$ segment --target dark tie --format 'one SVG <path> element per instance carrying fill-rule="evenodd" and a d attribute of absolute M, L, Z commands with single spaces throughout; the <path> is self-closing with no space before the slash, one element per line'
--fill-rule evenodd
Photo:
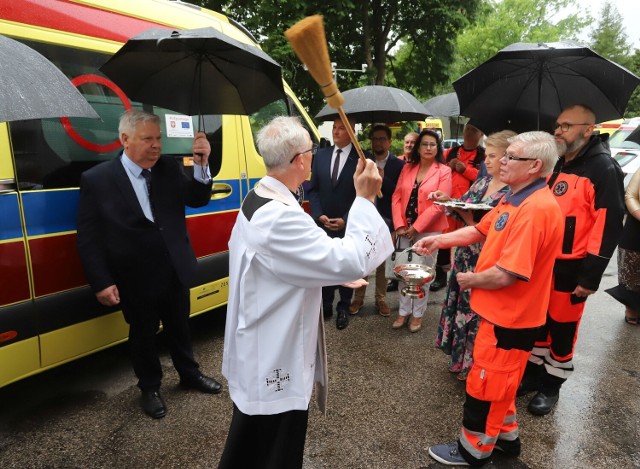
<path fill-rule="evenodd" d="M 341 149 L 338 149 L 336 152 L 335 160 L 333 165 L 332 172 L 331 176 L 332 184 L 335 187 L 337 183 L 340 160 Z"/>
<path fill-rule="evenodd" d="M 152 190 L 151 175 L 151 171 L 148 169 L 143 169 L 141 173 L 144 179 L 145 179 L 148 195 L 149 202 L 153 218 L 154 218 L 155 221 L 155 216 L 153 204 L 152 199 Z"/>

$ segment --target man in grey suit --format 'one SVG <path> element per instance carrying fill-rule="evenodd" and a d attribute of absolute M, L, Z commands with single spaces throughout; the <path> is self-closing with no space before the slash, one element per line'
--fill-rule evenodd
<path fill-rule="evenodd" d="M 336 119 L 333 124 L 332 135 L 335 144 L 331 147 L 320 149 L 314 159 L 312 164 L 310 186 L 308 193 L 311 209 L 311 215 L 318 225 L 324 229 L 331 238 L 340 238 L 344 236 L 348 213 L 356 195 L 353 178 L 357 165 L 358 155 L 350 140 L 349 134 L 346 127 L 340 119 Z M 322 288 L 324 316 L 326 320 L 332 316 L 335 290 L 338 289 L 340 298 L 336 308 L 337 313 L 336 324 L 337 329 L 345 329 L 348 324 L 348 311 L 353 293 L 351 288 L 336 285 Z M 355 122 L 350 120 L 352 131 L 355 126 Z"/>
<path fill-rule="evenodd" d="M 189 288 L 195 279 L 197 263 L 186 229 L 185 205 L 197 207 L 206 205 L 210 199 L 212 183 L 208 168 L 208 159 L 211 149 L 204 133 L 198 133 L 193 142 L 194 178 L 187 177 L 177 161 L 169 157 L 161 157 L 161 134 L 159 117 L 133 108 L 121 117 L 118 131 L 124 150 L 120 157 L 97 166 L 83 173 L 81 178 L 77 228 L 78 251 L 89 283 L 101 304 L 107 306 L 120 305 L 129 327 L 129 342 L 133 366 L 142 394 L 141 405 L 146 414 L 154 418 L 163 418 L 167 410 L 159 392 L 162 370 L 156 346 L 156 334 L 162 321 L 173 363 L 180 376 L 180 386 L 214 394 L 219 393 L 222 387 L 217 381 L 202 374 L 192 352 L 188 320 L 190 308 Z"/>

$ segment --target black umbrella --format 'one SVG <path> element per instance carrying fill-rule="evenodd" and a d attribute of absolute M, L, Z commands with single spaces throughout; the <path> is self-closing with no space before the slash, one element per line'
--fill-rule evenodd
<path fill-rule="evenodd" d="M 412 95 L 406 91 L 391 87 L 372 85 L 349 90 L 342 92 L 344 100 L 343 111 L 357 122 L 373 123 L 378 122 L 389 123 L 424 119 L 427 115 L 425 107 Z M 339 117 L 337 110 L 326 105 L 315 117 L 320 120 L 325 121 L 333 120 Z"/>
<path fill-rule="evenodd" d="M 460 109 L 458 99 L 456 93 L 447 93 L 449 94 L 439 95 L 431 98 L 424 103 L 424 105 L 429 115 L 439 117 L 453 117 L 460 116 Z"/>
<path fill-rule="evenodd" d="M 637 126 L 625 139 L 625 141 L 629 141 L 640 145 L 640 126 Z"/>
<path fill-rule="evenodd" d="M 208 26 L 207 28 L 180 31 L 152 28 L 131 39 L 99 69 L 122 88 L 129 98 L 137 101 L 162 107 L 187 115 L 218 114 L 252 114 L 267 104 L 285 96 L 282 83 L 281 66 L 258 47 L 240 42 Z"/>
<path fill-rule="evenodd" d="M 38 52 L 22 43 L 0 35 L 0 66 L 2 70 L 0 74 L 0 122 L 45 118 L 51 118 L 67 116 L 72 117 L 100 118 L 97 113 L 65 75 L 52 63 Z"/>
<path fill-rule="evenodd" d="M 550 43 L 515 43 L 503 49 L 486 62 L 469 72 L 453 83 L 460 105 L 460 111 L 486 134 L 504 129 L 511 129 L 518 132 L 532 130 L 551 130 L 556 118 L 564 108 L 576 104 L 585 104 L 594 110 L 597 122 L 620 118 L 623 114 L 630 96 L 640 81 L 638 77 L 619 65 L 600 56 L 587 47 L 571 42 Z"/>

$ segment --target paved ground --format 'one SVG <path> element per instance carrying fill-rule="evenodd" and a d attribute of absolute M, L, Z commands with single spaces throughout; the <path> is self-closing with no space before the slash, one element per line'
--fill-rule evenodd
<path fill-rule="evenodd" d="M 138 409 L 138 392 L 127 360 L 126 347 L 120 346 L 0 389 L 0 468 L 216 468 L 232 413 L 228 393 L 211 397 L 177 389 L 177 377 L 166 355 L 162 358 L 166 376 L 162 391 L 168 406 L 168 415 L 158 422 L 148 418 Z M 304 469 L 329 468 L 444 468 L 430 458 L 425 448 L 430 445 L 455 439 L 459 430 L 465 386 L 446 371 L 447 356 L 433 348 L 443 291 L 432 296 L 423 330 L 415 334 L 390 329 L 393 318 L 379 317 L 370 302 L 344 331 L 337 331 L 333 322 L 327 322 L 330 384 L 328 416 L 322 416 L 312 401 Z M 623 324 L 623 308 L 603 292 L 589 300 L 575 359 L 577 370 L 562 390 L 559 405 L 550 415 L 542 418 L 527 414 L 525 397 L 518 400 L 524 454 L 515 460 L 497 456 L 489 467 L 523 469 L 589 468 L 640 468 L 640 328 Z M 195 351 L 205 371 L 220 378 L 224 314 L 216 312 L 193 320 Z M 604 289 L 615 284 L 616 263 L 612 263 L 603 282 Z M 389 297 L 392 308 L 397 308 L 397 292 Z"/>

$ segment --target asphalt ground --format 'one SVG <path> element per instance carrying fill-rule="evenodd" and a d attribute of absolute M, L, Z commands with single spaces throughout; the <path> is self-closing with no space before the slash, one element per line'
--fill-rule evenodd
<path fill-rule="evenodd" d="M 215 397 L 181 389 L 165 348 L 161 359 L 165 373 L 162 392 L 169 411 L 165 419 L 152 420 L 139 410 L 139 395 L 127 356 L 127 345 L 121 345 L 13 384 L 0 389 L 0 469 L 13 468 L 216 468 L 224 444 L 233 408 L 227 390 Z M 327 416 L 321 414 L 312 398 L 304 468 L 445 468 L 427 455 L 429 445 L 455 440 L 459 432 L 465 385 L 447 371 L 448 356 L 433 348 L 444 290 L 431 295 L 422 330 L 417 333 L 390 328 L 397 310 L 398 292 L 389 295 L 392 317 L 379 317 L 372 302 L 373 286 L 369 287 L 366 305 L 345 330 L 337 331 L 333 320 L 326 322 L 329 365 L 329 402 Z M 558 406 L 546 417 L 536 417 L 526 412 L 527 397 L 518 398 L 518 417 L 523 445 L 522 455 L 517 460 L 496 454 L 490 468 L 545 469 L 568 468 L 640 468 L 640 327 L 623 323 L 623 307 L 601 290 L 617 283 L 615 261 L 611 262 L 599 291 L 588 301 L 575 356 L 576 371 L 562 389 Z M 223 309 L 192 319 L 194 350 L 204 372 L 220 379 L 224 324 Z"/>

